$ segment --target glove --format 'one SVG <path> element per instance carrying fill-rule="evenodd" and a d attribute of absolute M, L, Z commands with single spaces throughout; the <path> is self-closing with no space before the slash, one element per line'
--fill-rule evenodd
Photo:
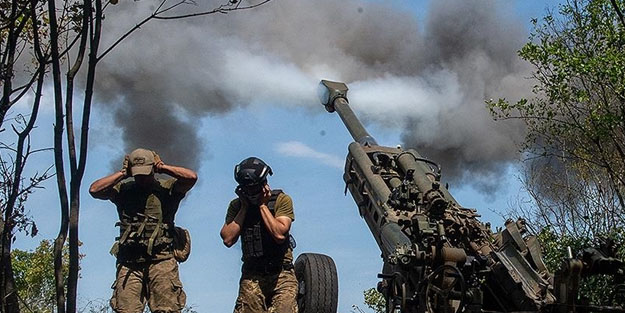
<path fill-rule="evenodd" d="M 241 205 L 241 209 L 247 209 L 249 206 L 249 204 L 246 196 L 244 195 L 240 186 L 238 186 L 235 188 L 235 192 L 239 198 Z"/>
<path fill-rule="evenodd" d="M 154 151 L 152 151 L 154 158 L 154 168 L 155 172 L 160 172 L 161 166 L 165 164 L 164 163 L 161 159 L 159 155 Z"/>
<path fill-rule="evenodd" d="M 121 170 L 120 171 L 125 177 L 129 176 L 129 164 L 130 162 L 129 155 L 125 155 Z"/>

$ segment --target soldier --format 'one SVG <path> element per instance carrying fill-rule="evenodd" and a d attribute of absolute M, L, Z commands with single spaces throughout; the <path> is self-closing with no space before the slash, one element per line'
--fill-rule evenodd
<path fill-rule="evenodd" d="M 120 313 L 142 313 L 147 300 L 151 313 L 166 313 L 181 312 L 186 303 L 186 296 L 179 278 L 178 263 L 174 255 L 173 242 L 176 238 L 174 227 L 174 218 L 180 202 L 196 182 L 197 176 L 194 171 L 181 167 L 165 164 L 155 152 L 139 148 L 126 156 L 121 170 L 92 183 L 89 190 L 92 197 L 113 202 L 116 206 L 120 221 L 115 225 L 120 227 L 120 235 L 110 252 L 117 256 L 117 274 L 113 287 L 113 294 L 110 303 L 114 311 Z M 166 180 L 154 178 L 154 173 L 162 173 L 174 177 Z"/>
<path fill-rule="evenodd" d="M 253 156 L 244 160 L 235 167 L 234 176 L 239 185 L 235 191 L 238 197 L 230 202 L 227 212 L 225 223 L 220 233 L 225 245 L 230 248 L 241 236 L 242 258 L 243 262 L 239 290 L 234 312 L 241 313 L 273 312 L 280 313 L 297 313 L 297 284 L 293 263 L 292 247 L 289 232 L 294 216 L 292 201 L 290 197 L 280 190 L 271 190 L 267 182 L 267 176 L 273 174 L 271 168 L 263 161 Z"/>

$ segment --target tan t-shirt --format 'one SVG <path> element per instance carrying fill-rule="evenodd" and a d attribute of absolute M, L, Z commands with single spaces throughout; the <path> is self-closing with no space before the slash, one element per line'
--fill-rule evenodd
<path fill-rule="evenodd" d="M 293 207 L 293 203 L 291 197 L 284 193 L 280 193 L 277 198 L 274 209 L 274 216 L 277 217 L 284 216 L 288 217 L 293 221 L 295 221 L 295 217 Z M 241 207 L 241 202 L 239 198 L 236 198 L 231 201 L 228 207 L 226 216 L 225 220 L 226 224 L 231 223 L 234 219 L 238 213 Z M 285 263 L 292 262 L 293 258 L 292 249 L 293 248 L 289 247 L 285 255 L 284 259 Z"/>

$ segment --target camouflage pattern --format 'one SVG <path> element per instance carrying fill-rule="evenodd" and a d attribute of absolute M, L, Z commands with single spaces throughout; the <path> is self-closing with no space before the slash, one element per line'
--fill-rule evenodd
<path fill-rule="evenodd" d="M 118 264 L 117 277 L 112 287 L 113 291 L 113 295 L 110 301 L 111 306 L 116 313 L 142 313 L 147 302 L 151 312 L 156 313 L 180 313 L 186 303 L 186 296 L 179 278 L 178 264 L 175 259 L 171 258 L 166 260 L 160 261 L 154 263 L 146 262 L 147 263 Z"/>
<path fill-rule="evenodd" d="M 288 269 L 274 274 L 268 273 L 248 272 L 244 271 L 241 278 L 239 293 L 234 311 L 234 313 L 297 313 L 297 305 L 296 298 L 298 289 L 298 285 L 294 269 Z"/>

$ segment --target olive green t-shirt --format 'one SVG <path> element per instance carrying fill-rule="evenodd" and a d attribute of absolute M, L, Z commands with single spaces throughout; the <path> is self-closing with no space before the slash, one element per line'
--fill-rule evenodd
<path fill-rule="evenodd" d="M 293 222 L 295 219 L 293 205 L 291 197 L 284 193 L 280 193 L 277 197 L 273 212 L 275 217 L 285 216 L 290 218 Z M 238 213 L 241 207 L 241 202 L 238 197 L 230 202 L 225 219 L 226 225 L 232 222 Z M 284 258 L 284 262 L 287 263 L 292 262 L 293 258 L 292 249 L 293 248 L 289 247 L 286 253 Z"/>

